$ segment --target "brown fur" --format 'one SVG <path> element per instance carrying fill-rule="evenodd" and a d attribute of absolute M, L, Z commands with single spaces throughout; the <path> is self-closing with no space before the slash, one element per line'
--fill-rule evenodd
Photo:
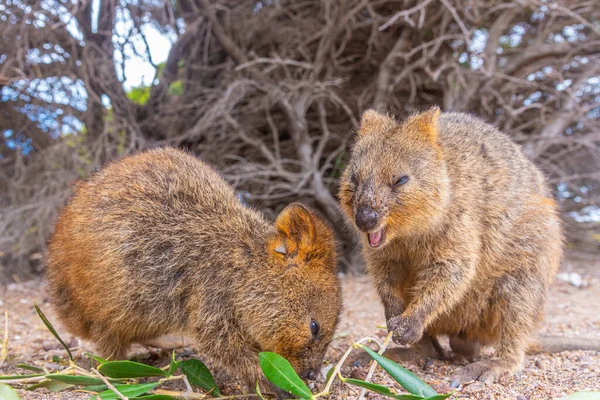
<path fill-rule="evenodd" d="M 378 225 L 371 233 L 383 228 L 386 240 L 380 247 L 370 248 L 366 232 L 361 232 L 368 271 L 372 275 L 385 308 L 389 328 L 395 331 L 394 340 L 403 346 L 415 343 L 426 333 L 432 336 L 449 335 L 456 351 L 476 356 L 477 344 L 497 344 L 497 358 L 471 364 L 458 374 L 459 381 L 478 379 L 493 382 L 501 373 L 518 371 L 522 366 L 525 351 L 543 316 L 547 290 L 559 266 L 563 240 L 557 209 L 543 175 L 507 136 L 475 117 L 458 113 L 442 113 L 435 108 L 427 112 L 414 115 L 399 124 L 389 117 L 370 111 L 365 112 L 360 130 L 351 158 L 342 178 L 339 196 L 342 206 L 350 221 L 354 221 L 357 208 L 366 206 L 378 212 Z M 402 175 L 410 176 L 407 183 L 394 187 L 393 183 Z"/>
<path fill-rule="evenodd" d="M 123 358 L 132 342 L 147 342 L 163 334 L 177 332 L 191 338 L 201 352 L 252 384 L 261 376 L 257 355 L 258 351 L 273 351 L 287 358 L 299 373 L 318 372 L 322 358 L 336 328 L 341 307 L 340 285 L 336 273 L 336 254 L 332 231 L 314 214 L 298 203 L 283 209 L 273 226 L 259 213 L 242 205 L 231 188 L 210 167 L 186 153 L 173 149 L 155 149 L 111 164 L 88 180 L 77 184 L 74 197 L 62 213 L 50 241 L 48 278 L 53 304 L 61 320 L 72 333 L 93 341 L 104 356 Z M 311 319 L 320 323 L 320 333 L 313 339 L 310 325 Z M 280 254 L 283 245 L 288 254 Z"/>

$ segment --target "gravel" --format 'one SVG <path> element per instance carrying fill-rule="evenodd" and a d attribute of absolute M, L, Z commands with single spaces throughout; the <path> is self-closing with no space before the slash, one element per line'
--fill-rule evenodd
<path fill-rule="evenodd" d="M 600 353 L 592 351 L 573 351 L 554 354 L 543 354 L 528 356 L 523 373 L 516 376 L 504 377 L 494 385 L 472 382 L 464 385 L 456 391 L 453 398 L 470 399 L 556 399 L 578 391 L 600 391 Z M 600 260 L 572 253 L 565 262 L 562 271 L 568 279 L 558 279 L 550 292 L 546 320 L 541 330 L 542 334 L 585 337 L 600 339 Z M 65 358 L 65 352 L 44 326 L 32 307 L 35 301 L 52 321 L 56 321 L 45 294 L 42 279 L 6 285 L 0 288 L 0 302 L 9 312 L 9 357 L 0 374 L 26 373 L 15 366 L 20 362 L 53 368 L 57 366 L 53 356 Z M 383 310 L 369 276 L 343 276 L 344 308 L 341 323 L 326 356 L 325 366 L 335 363 L 354 341 L 366 336 L 382 339 L 387 334 L 381 327 L 385 323 Z M 402 365 L 414 372 L 440 393 L 450 391 L 451 375 L 467 362 L 460 359 L 441 360 L 428 358 L 416 350 L 409 361 L 401 361 Z M 360 350 L 355 350 L 342 369 L 343 376 L 364 379 L 370 363 Z M 72 391 L 50 393 L 44 390 L 28 391 L 18 387 L 22 399 L 88 399 L 90 394 Z M 89 362 L 82 352 L 93 352 L 93 346 L 70 335 L 55 322 L 57 329 L 65 341 L 75 348 L 74 354 L 81 366 L 87 367 Z M 135 346 L 132 352 L 145 362 L 160 366 L 169 364 L 169 352 Z M 207 362 L 223 392 L 229 394 L 241 394 L 241 384 Z M 352 399 L 359 397 L 360 389 L 336 383 L 330 399 Z M 374 382 L 403 391 L 385 372 L 378 368 L 373 378 Z M 178 357 L 185 358 L 192 355 L 190 349 L 177 349 Z M 482 357 L 493 356 L 493 348 L 485 348 Z M 315 390 L 323 389 L 322 377 L 314 384 Z M 371 393 L 367 399 L 385 398 Z M 391 354 L 399 350 L 391 345 Z M 183 389 L 172 383 L 173 389 Z M 579 278 L 571 279 L 575 273 Z M 580 286 L 574 283 L 586 282 Z M 2 328 L 5 322 L 0 318 Z"/>

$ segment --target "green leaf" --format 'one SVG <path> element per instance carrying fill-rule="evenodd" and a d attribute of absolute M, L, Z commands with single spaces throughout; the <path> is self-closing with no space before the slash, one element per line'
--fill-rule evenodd
<path fill-rule="evenodd" d="M 416 395 L 426 397 L 437 395 L 437 392 L 427 384 L 411 372 L 394 362 L 363 345 L 359 346 L 364 349 L 375 361 L 403 387 L 409 392 Z"/>
<path fill-rule="evenodd" d="M 128 385 L 116 385 L 115 389 L 124 396 L 130 398 L 134 398 L 139 396 L 157 387 L 160 384 L 157 382 L 150 383 Z M 119 397 L 116 393 L 109 389 L 91 397 L 90 400 L 95 399 L 97 395 L 102 399 L 118 399 Z"/>
<path fill-rule="evenodd" d="M 166 65 L 166 62 L 162 62 L 157 65 L 156 76 L 159 77 L 161 76 L 163 72 Z"/>
<path fill-rule="evenodd" d="M 42 376 L 46 375 L 44 374 L 28 374 L 24 375 L 10 375 L 0 376 L 0 381 L 3 380 L 10 380 L 28 378 Z"/>
<path fill-rule="evenodd" d="M 255 391 L 257 395 L 258 395 L 261 400 L 266 400 L 264 396 L 262 394 L 260 388 L 258 380 L 256 383 Z"/>
<path fill-rule="evenodd" d="M 330 380 L 334 371 L 335 371 L 335 366 L 331 367 L 327 373 L 325 382 L 328 383 Z"/>
<path fill-rule="evenodd" d="M 453 392 L 445 394 L 439 394 L 425 398 L 424 400 L 442 400 L 447 398 L 454 394 L 455 393 L 453 390 Z"/>
<path fill-rule="evenodd" d="M 312 399 L 313 396 L 310 390 L 297 374 L 291 365 L 286 359 L 279 355 L 271 352 L 261 352 L 259 355 L 259 360 L 262 371 L 269 381 L 281 389 L 304 399 Z"/>
<path fill-rule="evenodd" d="M 600 392 L 577 392 L 561 398 L 558 400 L 599 400 L 600 398 Z"/>
<path fill-rule="evenodd" d="M 135 87 L 130 90 L 126 95 L 133 103 L 141 105 L 145 105 L 150 98 L 150 86 L 138 86 L 140 87 Z"/>
<path fill-rule="evenodd" d="M 93 385 L 87 386 L 85 387 L 85 391 L 94 392 L 100 392 L 104 391 L 108 388 L 106 384 L 103 384 L 99 385 Z"/>
<path fill-rule="evenodd" d="M 181 363 L 181 361 L 176 361 L 175 356 L 175 351 L 173 351 L 171 359 L 169 368 L 167 371 L 167 376 L 172 376 L 176 371 L 179 367 Z"/>
<path fill-rule="evenodd" d="M 169 95 L 174 96 L 180 96 L 182 95 L 184 91 L 183 84 L 182 80 L 178 80 L 171 82 L 169 85 L 168 91 Z"/>
<path fill-rule="evenodd" d="M 98 371 L 102 374 L 111 378 L 131 378 L 146 377 L 159 376 L 163 377 L 168 376 L 166 372 L 158 368 L 144 364 L 131 361 L 109 361 L 99 365 Z"/>
<path fill-rule="evenodd" d="M 185 360 L 179 364 L 183 373 L 188 379 L 191 384 L 202 388 L 210 392 L 214 396 L 219 396 L 221 395 L 208 368 L 199 360 L 193 359 Z"/>
<path fill-rule="evenodd" d="M 403 400 L 420 400 L 424 398 L 418 395 L 410 394 L 397 394 L 393 392 L 388 388 L 384 386 L 377 384 L 356 379 L 348 378 L 344 378 L 343 382 L 347 383 L 364 388 L 385 396 Z"/>
<path fill-rule="evenodd" d="M 0 399 L 5 400 L 18 400 L 21 398 L 20 397 L 16 391 L 11 387 L 5 384 L 0 384 Z"/>
<path fill-rule="evenodd" d="M 59 374 L 50 374 L 45 377 L 54 381 L 55 381 L 73 385 L 79 385 L 83 386 L 94 385 L 102 385 L 105 383 L 101 379 L 92 377 L 84 376 L 69 375 Z"/>
<path fill-rule="evenodd" d="M 18 393 L 14 389 L 7 385 L 3 383 L 0 383 L 0 399 L 5 400 L 19 400 L 20 398 Z"/>
<path fill-rule="evenodd" d="M 83 355 L 94 360 L 100 364 L 105 364 L 103 363 L 109 362 L 107 360 L 98 356 L 93 355 L 88 353 L 84 353 Z"/>
<path fill-rule="evenodd" d="M 23 363 L 19 363 L 18 365 L 17 363 L 17 368 L 19 368 L 37 372 L 43 372 L 45 371 L 41 368 L 33 365 Z"/>
<path fill-rule="evenodd" d="M 70 360 L 73 361 L 73 357 L 68 347 L 65 343 L 60 337 L 56 331 L 53 326 L 48 320 L 45 315 L 38 306 L 34 303 L 34 307 L 38 315 L 43 322 L 47 328 L 61 344 L 65 349 L 66 350 Z"/>
<path fill-rule="evenodd" d="M 69 388 L 73 386 L 73 385 L 55 381 L 49 380 L 42 380 L 42 381 L 36 384 L 26 387 L 26 390 L 34 390 L 40 388 L 45 388 L 49 390 L 51 392 L 58 392 Z"/>

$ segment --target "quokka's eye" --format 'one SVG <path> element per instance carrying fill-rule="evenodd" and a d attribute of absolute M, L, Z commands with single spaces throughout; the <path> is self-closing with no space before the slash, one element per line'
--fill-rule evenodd
<path fill-rule="evenodd" d="M 395 181 L 394 186 L 399 186 L 404 184 L 408 182 L 409 178 L 407 175 L 403 175 Z"/>
<path fill-rule="evenodd" d="M 311 332 L 314 340 L 317 336 L 320 330 L 320 326 L 319 323 L 313 320 L 311 320 L 310 325 Z"/>

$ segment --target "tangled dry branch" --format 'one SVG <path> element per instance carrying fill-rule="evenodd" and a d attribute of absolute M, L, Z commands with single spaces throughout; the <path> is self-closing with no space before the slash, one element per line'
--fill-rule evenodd
<path fill-rule="evenodd" d="M 16 135 L 33 149 L 26 155 L 0 139 L 0 233 L 0 252 L 24 263 L 32 252 L 42 249 L 58 209 L 69 196 L 69 183 L 114 158 L 151 146 L 168 145 L 184 147 L 218 167 L 246 201 L 274 214 L 287 202 L 299 199 L 315 207 L 331 221 L 343 246 L 346 269 L 359 267 L 356 242 L 344 227 L 335 196 L 337 181 L 362 110 L 372 107 L 401 117 L 437 103 L 445 109 L 476 113 L 513 136 L 545 171 L 556 186 L 573 239 L 587 240 L 595 236 L 572 219 L 598 204 L 600 172 L 599 120 L 600 108 L 600 10 L 593 0 L 523 1 L 439 0 L 252 1 L 216 0 L 148 1 L 100 0 L 98 13 L 92 11 L 92 1 L 72 2 L 64 0 L 10 1 L 0 8 L 1 45 L 0 84 L 2 91 L 0 130 Z M 164 65 L 158 66 L 157 75 L 143 102 L 135 100 L 123 87 L 126 54 L 136 53 L 152 62 L 150 44 L 143 27 L 150 25 L 173 38 L 174 44 Z"/>

